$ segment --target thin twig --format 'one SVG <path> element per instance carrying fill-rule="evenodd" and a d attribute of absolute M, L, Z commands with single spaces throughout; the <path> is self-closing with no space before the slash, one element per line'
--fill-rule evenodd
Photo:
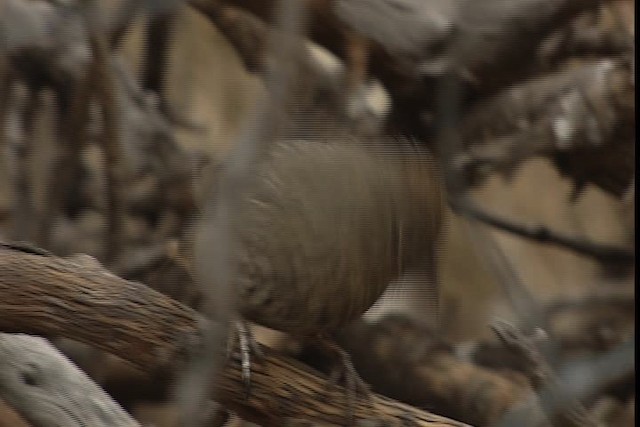
<path fill-rule="evenodd" d="M 267 71 L 265 81 L 267 96 L 257 102 L 256 108 L 228 157 L 208 206 L 197 236 L 196 249 L 196 267 L 200 283 L 208 299 L 205 313 L 215 322 L 203 340 L 203 350 L 193 364 L 180 388 L 181 405 L 183 414 L 199 413 L 205 405 L 209 388 L 209 380 L 220 368 L 221 363 L 219 349 L 227 343 L 228 326 L 235 315 L 236 290 L 232 286 L 235 265 L 231 262 L 235 244 L 231 230 L 233 224 L 232 219 L 243 194 L 255 175 L 254 171 L 281 128 L 283 107 L 289 100 L 292 82 L 298 59 L 292 51 L 292 42 L 303 29 L 304 5 L 295 0 L 282 0 L 275 12 L 275 29 L 268 43 L 273 59 L 274 67 Z M 216 253 L 212 260 L 210 253 Z M 189 421 L 194 417 L 188 416 Z"/>
<path fill-rule="evenodd" d="M 499 282 L 521 323 L 527 331 L 532 330 L 536 327 L 546 328 L 542 307 L 531 294 L 504 252 L 490 234 L 485 230 L 477 226 L 477 222 L 469 222 L 467 229 L 470 238 L 496 275 Z M 473 205 L 466 192 L 468 187 L 464 176 L 458 173 L 454 166 L 453 160 L 456 153 L 462 152 L 462 142 L 458 127 L 462 96 L 461 91 L 463 86 L 456 78 L 442 80 L 440 90 L 440 102 L 439 125 L 441 126 L 440 139 L 438 146 L 443 163 L 444 178 L 450 200 L 455 200 L 452 204 Z"/>
<path fill-rule="evenodd" d="M 593 258 L 601 262 L 630 264 L 635 262 L 635 251 L 609 245 L 596 243 L 566 235 L 548 228 L 542 225 L 527 225 L 496 216 L 470 204 L 466 204 L 452 199 L 449 204 L 456 212 L 497 228 L 538 242 L 559 246 L 573 251 L 579 254 Z"/>
<path fill-rule="evenodd" d="M 558 427 L 594 427 L 598 424 L 590 416 L 586 409 L 574 394 L 560 381 L 539 351 L 533 338 L 527 337 L 514 326 L 506 322 L 497 321 L 491 327 L 506 348 L 526 362 L 522 365 L 526 367 L 525 374 L 540 397 L 540 403 L 551 424 Z"/>

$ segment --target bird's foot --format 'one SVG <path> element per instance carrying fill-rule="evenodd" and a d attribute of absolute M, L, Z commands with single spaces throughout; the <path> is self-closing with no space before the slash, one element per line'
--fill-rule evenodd
<path fill-rule="evenodd" d="M 350 355 L 336 343 L 332 340 L 326 339 L 321 339 L 320 344 L 329 352 L 336 356 L 338 360 L 332 369 L 329 376 L 329 380 L 332 385 L 343 386 L 346 394 L 346 398 L 347 416 L 351 425 L 355 425 L 355 411 L 356 401 L 358 397 L 362 397 L 368 401 L 371 399 L 372 393 L 369 386 L 362 379 L 354 368 Z"/>
<path fill-rule="evenodd" d="M 250 398 L 252 385 L 251 380 L 252 359 L 258 359 L 259 360 L 264 358 L 264 353 L 255 339 L 252 332 L 247 323 L 243 320 L 238 320 L 234 322 L 234 333 L 229 336 L 228 352 L 227 356 L 231 358 L 231 352 L 234 347 L 236 338 L 239 345 L 242 377 L 246 399 Z"/>

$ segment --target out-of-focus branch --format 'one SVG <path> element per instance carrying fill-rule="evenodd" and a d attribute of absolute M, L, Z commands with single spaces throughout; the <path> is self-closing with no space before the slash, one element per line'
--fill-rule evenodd
<path fill-rule="evenodd" d="M 631 69 L 627 63 L 610 60 L 603 60 L 580 65 L 569 65 L 562 70 L 525 82 L 496 95 L 474 107 L 464 118 L 461 128 L 465 149 L 454 157 L 454 167 L 470 185 L 476 185 L 492 172 L 511 173 L 524 161 L 534 156 L 544 156 L 554 161 L 561 173 L 570 177 L 578 184 L 590 182 L 615 195 L 621 196 L 630 184 L 635 168 L 634 160 L 635 144 L 635 91 Z"/>
<path fill-rule="evenodd" d="M 85 15 L 86 26 L 89 34 L 89 42 L 92 51 L 94 64 L 93 69 L 96 79 L 95 87 L 102 111 L 104 138 L 103 145 L 106 161 L 107 189 L 108 206 L 107 217 L 108 218 L 106 259 L 113 262 L 121 251 L 124 240 L 124 222 L 125 190 L 124 165 L 121 135 L 121 110 L 118 105 L 115 80 L 109 47 L 100 24 L 96 1 L 87 1 Z"/>
<path fill-rule="evenodd" d="M 398 314 L 387 316 L 374 323 L 356 322 L 338 335 L 339 342 L 351 355 L 354 365 L 365 381 L 376 391 L 418 407 L 432 407 L 449 417 L 476 425 L 491 425 L 500 419 L 507 410 L 530 390 L 524 376 L 514 375 L 510 377 L 462 360 L 454 354 L 453 346 L 442 339 L 437 332 L 406 316 Z"/>
<path fill-rule="evenodd" d="M 31 169 L 33 160 L 34 132 L 40 101 L 39 91 L 25 87 L 24 104 L 18 121 L 21 126 L 19 140 L 14 142 L 15 156 L 14 175 L 12 181 L 14 185 L 13 204 L 13 222 L 14 240 L 33 240 L 32 229 L 31 225 L 35 218 L 35 210 L 33 200 L 33 176 Z"/>
<path fill-rule="evenodd" d="M 144 3 L 144 0 L 123 0 L 120 3 L 109 23 L 108 40 L 111 48 L 115 48 L 120 44 Z"/>
<path fill-rule="evenodd" d="M 195 7 L 209 19 L 227 39 L 232 45 L 243 62 L 244 65 L 249 72 L 264 72 L 266 69 L 266 60 L 267 34 L 269 30 L 267 24 L 255 16 L 243 10 L 231 5 L 214 3 L 205 8 L 195 2 Z"/>
<path fill-rule="evenodd" d="M 296 56 L 295 41 L 303 34 L 306 23 L 305 5 L 293 0 L 281 0 L 276 8 L 273 23 L 275 29 L 267 41 L 267 47 L 273 61 L 266 71 L 265 84 L 268 94 L 257 102 L 219 174 L 218 181 L 210 193 L 196 234 L 197 238 L 194 247 L 198 282 L 205 297 L 204 309 L 207 316 L 215 322 L 203 339 L 203 348 L 188 371 L 182 387 L 181 405 L 185 414 L 189 414 L 200 409 L 208 395 L 206 381 L 217 373 L 221 365 L 220 350 L 226 344 L 229 333 L 228 328 L 238 315 L 236 303 L 238 295 L 234 285 L 237 266 L 233 256 L 237 243 L 232 232 L 233 220 L 244 193 L 255 178 L 255 170 L 267 153 L 269 145 L 278 137 L 283 125 L 284 107 L 290 102 L 300 59 Z"/>
<path fill-rule="evenodd" d="M 620 15 L 624 13 L 633 12 L 628 10 L 629 5 L 633 8 L 633 2 L 625 0 L 616 0 L 603 3 L 598 9 L 579 15 L 567 25 L 554 32 L 541 43 L 538 53 L 541 62 L 552 67 L 570 57 L 591 57 L 602 56 L 619 57 L 632 56 L 634 51 L 634 37 L 631 33 L 633 24 L 629 25 L 628 18 Z"/>
<path fill-rule="evenodd" d="M 48 427 L 56 425 L 73 426 L 89 425 L 97 427 L 134 427 L 140 425 L 132 418 L 84 373 L 44 339 L 37 337 L 0 333 L 0 394 L 3 400 L 7 402 L 35 427 Z"/>
<path fill-rule="evenodd" d="M 0 329 L 4 331 L 33 333 L 48 336 L 62 336 L 86 343 L 118 356 L 147 372 L 166 370 L 173 372 L 184 367 L 184 357 L 191 355 L 200 344 L 208 322 L 193 310 L 141 284 L 121 279 L 93 263 L 62 259 L 49 255 L 41 255 L 15 245 L 0 245 L 0 293 L 4 296 L 0 303 Z M 341 398 L 346 392 L 342 387 L 334 386 L 300 363 L 265 349 L 266 357 L 253 365 L 251 397 L 247 400 L 241 373 L 241 358 L 236 347 L 219 380 L 209 379 L 218 389 L 217 400 L 247 420 L 257 420 L 268 425 L 282 425 L 283 418 L 303 418 L 331 424 L 345 425 L 348 413 Z M 463 424 L 416 409 L 375 394 L 369 401 L 362 396 L 355 404 L 355 418 L 392 426 L 432 427 L 439 426 L 463 426 Z"/>
<path fill-rule="evenodd" d="M 100 173 L 125 175 L 130 185 L 120 208 L 112 209 L 111 214 L 121 211 L 140 213 L 140 200 L 148 213 L 149 204 L 161 200 L 159 218 L 176 217 L 176 228 L 167 222 L 166 232 L 158 229 L 158 239 L 176 235 L 176 229 L 194 207 L 191 183 L 191 160 L 175 139 L 174 130 L 149 97 L 145 96 L 125 66 L 104 47 L 94 51 L 89 39 L 89 31 L 93 32 L 94 46 L 97 32 L 103 40 L 111 27 L 98 22 L 89 29 L 81 13 L 85 7 L 69 8 L 43 1 L 24 2 L 19 0 L 0 1 L 0 25 L 3 29 L 3 48 L 11 78 L 24 82 L 30 88 L 51 88 L 56 96 L 55 102 L 59 116 L 57 136 L 60 140 L 47 167 L 50 181 L 45 191 L 42 214 L 35 233 L 39 244 L 66 253 L 79 239 L 70 245 L 70 233 L 56 233 L 54 226 L 66 221 L 63 213 L 75 218 L 81 208 L 90 206 L 104 213 L 110 208 L 99 196 L 103 189 Z M 116 171 L 101 162 L 87 178 L 82 160 L 91 142 L 110 145 L 118 139 L 121 152 Z M 93 254 L 102 258 L 104 254 L 104 242 L 93 237 Z M 94 102 L 105 105 L 105 117 L 90 115 Z M 143 180 L 153 183 L 141 194 L 139 185 Z M 104 72 L 108 74 L 107 91 L 103 90 Z M 114 233 L 109 233 L 112 248 L 116 239 Z M 113 156 L 107 155 L 108 164 L 113 164 Z M 105 101 L 101 94 L 106 92 L 110 99 Z M 131 215 L 124 219 L 130 224 Z M 108 150 L 112 154 L 120 150 Z"/>
<path fill-rule="evenodd" d="M 546 312 L 551 328 L 549 332 L 560 342 L 564 358 L 570 357 L 574 354 L 596 353 L 607 351 L 629 339 L 634 334 L 635 304 L 635 297 L 632 289 L 613 289 L 605 287 L 598 292 L 579 298 L 571 298 L 555 301 L 546 308 Z"/>
<path fill-rule="evenodd" d="M 145 51 L 142 74 L 142 88 L 158 95 L 159 108 L 171 123 L 188 129 L 197 130 L 201 128 L 182 116 L 173 106 L 167 92 L 167 82 L 171 57 L 172 39 L 175 34 L 181 4 L 181 0 L 167 0 L 157 3 L 156 7 L 150 7 L 148 13 L 149 17 L 146 30 Z"/>
<path fill-rule="evenodd" d="M 428 3 L 402 0 L 402 8 L 395 8 L 383 1 L 360 0 L 347 1 L 309 1 L 311 39 L 344 59 L 347 55 L 350 37 L 354 34 L 365 37 L 370 54 L 370 72 L 383 82 L 393 101 L 390 127 L 395 131 L 426 137 L 423 127 L 432 125 L 434 120 L 423 120 L 434 113 L 434 82 L 423 77 L 459 76 L 469 99 L 480 100 L 479 94 L 495 94 L 473 106 L 463 120 L 462 133 L 467 150 L 455 158 L 456 165 L 473 186 L 492 172 L 510 172 L 531 156 L 545 156 L 554 161 L 560 172 L 572 178 L 578 187 L 590 182 L 616 195 L 622 194 L 628 186 L 634 169 L 635 112 L 633 79 L 628 64 L 609 60 L 569 66 L 558 72 L 527 80 L 541 42 L 555 30 L 570 22 L 582 12 L 595 10 L 599 1 L 556 0 L 551 2 L 534 0 L 476 2 L 464 7 L 451 3 L 434 1 Z M 235 0 L 222 1 L 191 0 L 190 4 L 213 20 L 225 33 L 250 69 L 257 67 L 264 58 L 260 53 L 261 39 L 246 29 L 257 24 L 256 17 L 247 18 L 231 6 L 246 10 L 267 22 L 273 7 L 273 1 Z"/>
<path fill-rule="evenodd" d="M 402 133 L 425 136 L 423 113 L 433 113 L 434 102 L 433 81 L 428 79 L 446 76 L 462 76 L 469 79 L 469 88 L 479 93 L 491 92 L 521 79 L 534 57 L 535 49 L 548 34 L 568 22 L 581 12 L 594 8 L 599 4 L 598 0 L 525 0 L 511 1 L 495 0 L 479 2 L 456 2 L 405 0 L 400 2 L 364 0 L 306 0 L 310 16 L 310 38 L 343 59 L 348 56 L 350 41 L 355 33 L 367 40 L 371 73 L 383 83 L 393 100 L 392 126 Z M 275 0 L 189 0 L 190 6 L 206 14 L 224 4 L 235 5 L 254 14 L 266 22 L 270 22 Z"/>
<path fill-rule="evenodd" d="M 4 150 L 6 146 L 6 114 L 8 113 L 9 93 L 12 78 L 9 67 L 8 53 L 6 43 L 6 42 L 0 35 L 0 150 Z"/>
<path fill-rule="evenodd" d="M 268 40 L 278 37 L 287 39 L 290 58 L 295 58 L 296 68 L 293 75 L 296 77 L 291 89 L 295 96 L 291 96 L 299 106 L 307 98 L 314 88 L 320 85 L 324 91 L 323 94 L 330 96 L 329 102 L 334 109 L 341 107 L 337 102 L 341 97 L 343 88 L 340 81 L 319 65 L 310 55 L 309 46 L 305 42 L 303 38 L 281 33 L 253 14 L 239 7 L 224 3 L 210 4 L 206 8 L 199 4 L 195 6 L 206 16 L 227 39 L 234 48 L 241 59 L 247 71 L 265 76 L 274 60 L 273 53 L 268 50 Z"/>
<path fill-rule="evenodd" d="M 565 235 L 559 232 L 551 230 L 542 225 L 529 225 L 515 222 L 486 212 L 474 206 L 452 202 L 451 206 L 454 210 L 494 227 L 537 242 L 555 245 L 561 247 L 566 248 L 582 255 L 593 258 L 601 262 L 610 263 L 619 263 L 627 265 L 634 263 L 635 259 L 635 254 L 633 250 L 602 244 L 595 243 L 585 240 Z"/>
<path fill-rule="evenodd" d="M 525 372 L 533 388 L 537 390 L 547 387 L 552 391 L 554 400 L 541 399 L 542 406 L 550 422 L 557 427 L 593 427 L 597 425 L 589 416 L 587 411 L 580 402 L 568 393 L 557 380 L 553 372 L 537 349 L 533 339 L 524 335 L 512 325 L 505 322 L 495 322 L 492 326 L 495 333 L 505 346 L 524 360 Z"/>
<path fill-rule="evenodd" d="M 93 71 L 96 63 L 92 63 L 87 69 L 86 75 L 80 76 L 69 84 L 68 89 L 59 101 L 62 104 L 66 104 L 66 108 L 60 108 L 60 123 L 57 134 L 59 141 L 59 154 L 53 160 L 49 172 L 51 187 L 46 194 L 46 200 L 37 231 L 37 242 L 45 247 L 49 247 L 51 236 L 51 227 L 56 215 L 70 199 L 69 195 L 81 174 L 81 151 L 87 142 L 87 128 L 89 124 L 89 116 L 90 102 L 94 89 Z"/>
<path fill-rule="evenodd" d="M 598 425 L 587 412 L 581 402 L 590 398 L 598 393 L 610 383 L 633 373 L 635 369 L 635 342 L 633 338 L 602 355 L 588 361 L 573 361 L 569 366 L 554 373 L 542 358 L 532 342 L 511 325 L 501 322 L 493 328 L 506 346 L 518 353 L 529 362 L 529 379 L 536 389 L 536 394 L 550 422 L 558 426 L 585 426 Z M 533 395 L 524 405 L 514 409 L 505 415 L 498 426 L 503 427 L 519 425 L 532 421 L 531 413 L 526 410 L 533 399 Z"/>

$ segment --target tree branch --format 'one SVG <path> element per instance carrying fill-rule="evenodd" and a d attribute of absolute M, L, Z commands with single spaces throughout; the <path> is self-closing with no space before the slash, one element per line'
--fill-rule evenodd
<path fill-rule="evenodd" d="M 139 283 L 126 281 L 89 262 L 67 260 L 48 255 L 41 255 L 9 245 L 0 245 L 0 294 L 4 295 L 0 303 L 0 329 L 5 331 L 62 336 L 89 344 L 120 357 L 145 371 L 167 370 L 174 373 L 184 365 L 184 360 L 200 343 L 208 322 L 195 311 Z M 240 356 L 237 347 L 216 384 L 219 402 L 235 411 L 245 419 L 276 422 L 285 418 L 301 418 L 342 425 L 347 422 L 345 389 L 335 386 L 301 363 L 274 353 L 265 348 L 265 358 L 253 366 L 253 390 L 249 400 L 244 398 L 245 388 L 242 380 Z M 355 419 L 374 420 L 389 426 L 460 426 L 464 424 L 422 411 L 375 394 L 370 401 L 361 396 L 355 406 Z"/>
<path fill-rule="evenodd" d="M 466 76 L 469 89 L 479 93 L 492 92 L 521 79 L 535 57 L 534 53 L 541 41 L 554 30 L 567 23 L 581 12 L 598 7 L 598 0 L 520 0 L 516 1 L 492 0 L 468 4 L 461 2 L 430 2 L 427 8 L 423 2 L 412 0 L 394 2 L 363 0 L 305 0 L 310 15 L 310 38 L 344 60 L 348 56 L 350 39 L 356 34 L 366 39 L 370 50 L 370 72 L 385 85 L 393 101 L 393 125 L 402 133 L 425 137 L 424 112 L 433 113 L 434 81 L 424 77 Z M 206 15 L 223 4 L 235 5 L 252 13 L 266 22 L 270 22 L 276 0 L 188 0 L 191 6 Z"/>
<path fill-rule="evenodd" d="M 463 118 L 460 126 L 465 149 L 454 156 L 454 165 L 457 171 L 465 177 L 469 186 L 477 185 L 492 172 L 512 173 L 524 161 L 535 156 L 543 156 L 553 161 L 561 174 L 571 177 L 577 183 L 592 183 L 617 196 L 621 196 L 630 185 L 635 171 L 634 157 L 635 147 L 635 112 L 633 75 L 631 67 L 623 61 L 606 59 L 567 65 L 558 71 L 547 73 L 504 90 L 472 107 Z"/>
<path fill-rule="evenodd" d="M 0 333 L 0 392 L 2 399 L 8 403 L 35 427 L 47 427 L 63 425 L 70 427 L 89 425 L 97 427 L 135 427 L 140 425 L 132 418 L 84 373 L 43 338 Z"/>
<path fill-rule="evenodd" d="M 612 263 L 620 263 L 626 265 L 630 265 L 635 262 L 635 251 L 609 245 L 596 243 L 566 235 L 548 228 L 542 225 L 528 225 L 519 223 L 491 214 L 471 205 L 452 201 L 451 206 L 457 213 L 467 216 L 491 226 L 537 242 L 559 246 L 573 251 L 579 254 L 593 258 L 601 262 Z"/>
<path fill-rule="evenodd" d="M 559 382 L 551 368 L 537 349 L 534 339 L 526 336 L 515 327 L 507 322 L 494 322 L 492 328 L 504 346 L 526 362 L 523 365 L 527 367 L 525 373 L 534 389 L 539 390 L 546 386 L 552 387 L 555 396 L 553 408 L 546 399 L 541 401 L 543 409 L 554 427 L 595 427 L 596 423 L 590 419 L 588 412 L 580 402 L 568 394 Z"/>

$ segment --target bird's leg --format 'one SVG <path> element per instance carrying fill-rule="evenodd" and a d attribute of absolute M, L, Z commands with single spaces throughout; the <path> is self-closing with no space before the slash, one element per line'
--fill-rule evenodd
<path fill-rule="evenodd" d="M 364 397 L 368 400 L 371 396 L 371 391 L 369 387 L 358 374 L 353 365 L 350 355 L 332 339 L 326 336 L 319 336 L 319 339 L 315 343 L 318 348 L 323 349 L 327 353 L 338 359 L 338 364 L 335 363 L 330 373 L 330 383 L 337 385 L 344 385 L 346 393 L 348 417 L 353 425 L 355 421 L 355 413 L 354 415 L 356 397 L 360 395 Z"/>
<path fill-rule="evenodd" d="M 229 342 L 227 347 L 228 351 L 227 356 L 231 358 L 231 354 L 236 338 L 238 341 L 240 354 L 242 378 L 245 388 L 245 398 L 249 399 L 251 392 L 251 372 L 252 356 L 258 359 L 264 359 L 264 354 L 254 337 L 252 332 L 247 323 L 243 320 L 236 320 L 234 323 L 234 331 L 229 338 Z"/>
<path fill-rule="evenodd" d="M 340 362 L 340 366 L 335 367 L 332 371 L 330 377 L 330 382 L 337 385 L 343 380 L 348 391 L 354 391 L 366 395 L 370 394 L 369 386 L 361 379 L 354 367 L 349 354 L 343 349 L 335 343 L 327 341 L 328 345 L 326 349 L 330 349 L 338 355 Z"/>

